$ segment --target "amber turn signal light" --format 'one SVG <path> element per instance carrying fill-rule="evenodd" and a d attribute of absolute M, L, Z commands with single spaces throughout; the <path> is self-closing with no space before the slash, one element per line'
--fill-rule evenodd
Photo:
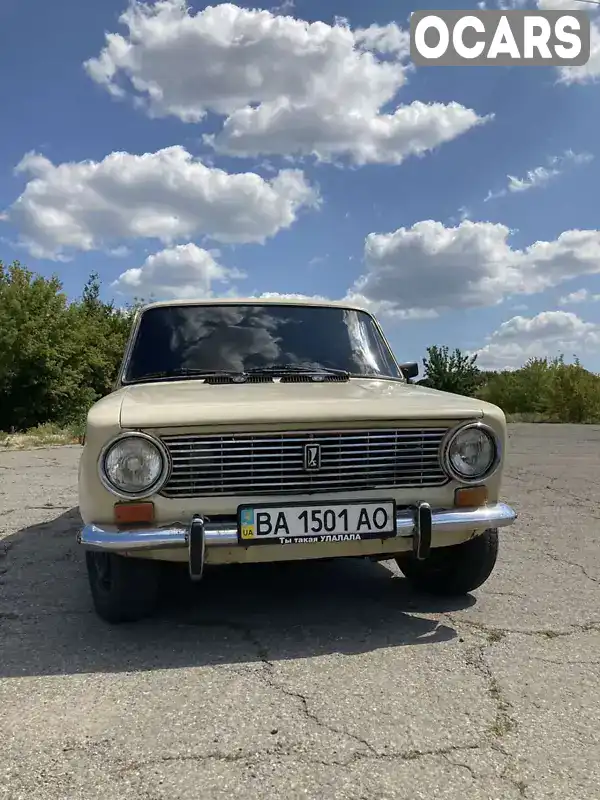
<path fill-rule="evenodd" d="M 486 486 L 476 486 L 457 489 L 454 496 L 454 503 L 456 507 L 478 507 L 486 504 L 488 499 L 488 490 Z"/>
<path fill-rule="evenodd" d="M 120 525 L 124 525 L 150 523 L 154 520 L 154 504 L 151 502 L 137 502 L 135 503 L 118 503 L 114 505 L 114 518 L 116 523 Z"/>

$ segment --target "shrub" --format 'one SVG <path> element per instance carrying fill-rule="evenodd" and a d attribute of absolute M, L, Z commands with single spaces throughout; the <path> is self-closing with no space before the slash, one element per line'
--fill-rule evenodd
<path fill-rule="evenodd" d="M 524 415 L 537 420 L 578 423 L 600 421 L 600 377 L 583 368 L 576 358 L 574 364 L 566 364 L 562 356 L 553 360 L 543 359 L 530 359 L 522 369 L 496 373 L 480 388 L 477 394 L 482 399 L 500 406 L 507 415 Z"/>

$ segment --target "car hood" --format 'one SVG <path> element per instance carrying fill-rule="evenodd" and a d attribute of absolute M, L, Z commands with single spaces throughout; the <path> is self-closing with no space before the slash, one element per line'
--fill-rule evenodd
<path fill-rule="evenodd" d="M 121 396 L 120 411 L 121 428 L 158 428 L 260 424 L 287 424 L 321 422 L 353 422 L 386 420 L 467 419 L 483 416 L 485 407 L 496 409 L 483 401 L 391 380 L 367 379 L 353 379 L 344 383 L 268 383 L 212 385 L 193 380 L 140 384 L 122 388 L 115 393 Z"/>

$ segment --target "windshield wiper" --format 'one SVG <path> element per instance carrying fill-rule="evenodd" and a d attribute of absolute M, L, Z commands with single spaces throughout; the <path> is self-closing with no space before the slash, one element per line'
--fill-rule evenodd
<path fill-rule="evenodd" d="M 218 370 L 180 367 L 168 370 L 145 373 L 142 377 L 126 382 L 129 383 L 137 383 L 155 379 L 168 378 L 173 378 L 185 376 L 210 377 L 229 376 L 233 378 L 238 377 L 244 377 L 244 372 L 229 370 Z"/>
<path fill-rule="evenodd" d="M 282 365 L 275 365 L 251 368 L 244 371 L 244 374 L 251 375 L 258 375 L 263 374 L 267 375 L 288 374 L 325 375 L 329 374 L 338 376 L 349 377 L 349 372 L 345 370 L 322 367 L 312 367 L 290 364 L 284 364 Z"/>
<path fill-rule="evenodd" d="M 172 369 L 147 373 L 140 377 L 126 382 L 127 383 L 141 383 L 149 380 L 166 379 L 191 376 L 208 378 L 215 377 L 228 377 L 243 382 L 247 376 L 271 375 L 275 376 L 280 375 L 300 374 L 309 376 L 330 375 L 340 376 L 345 378 L 349 377 L 349 372 L 344 370 L 321 367 L 308 367 L 300 365 L 284 364 L 251 368 L 243 371 L 204 369 L 197 368 L 177 367 Z"/>

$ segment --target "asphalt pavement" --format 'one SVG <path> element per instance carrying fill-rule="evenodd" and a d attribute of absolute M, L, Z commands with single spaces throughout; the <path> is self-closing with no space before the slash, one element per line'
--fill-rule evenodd
<path fill-rule="evenodd" d="M 214 568 L 200 587 L 191 587 L 177 569 L 157 617 L 131 626 L 111 627 L 98 619 L 92 609 L 82 553 L 76 543 L 78 447 L 0 453 L 0 798 L 12 800 L 225 800 L 297 800 L 467 800 L 599 800 L 600 787 L 600 426 L 512 425 L 503 497 L 520 512 L 516 525 L 502 531 L 499 563 L 485 586 L 460 603 L 413 594 L 392 565 L 357 562 Z"/>

